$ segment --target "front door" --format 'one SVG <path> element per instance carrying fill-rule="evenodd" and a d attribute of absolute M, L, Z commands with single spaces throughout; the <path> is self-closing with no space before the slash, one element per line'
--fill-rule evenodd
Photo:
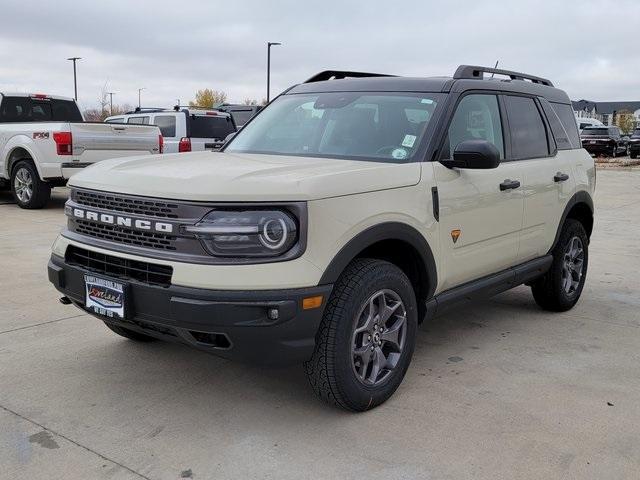
<path fill-rule="evenodd" d="M 440 241 L 441 247 L 439 292 L 515 265 L 523 216 L 523 189 L 517 184 L 524 182 L 517 162 L 503 162 L 495 169 L 484 170 L 448 168 L 435 161 L 433 167 L 438 189 L 440 208 Z M 440 158 L 451 158 L 457 145 L 463 141 L 473 139 L 484 139 L 494 144 L 501 153 L 501 159 L 505 158 L 505 146 L 501 110 L 496 96 L 492 94 L 474 94 L 465 95 L 459 103 L 451 121 Z"/>

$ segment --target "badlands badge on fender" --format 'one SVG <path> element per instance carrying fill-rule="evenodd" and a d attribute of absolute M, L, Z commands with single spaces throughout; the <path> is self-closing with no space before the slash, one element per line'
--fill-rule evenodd
<path fill-rule="evenodd" d="M 454 245 L 457 242 L 461 234 L 461 230 L 457 229 L 455 229 L 451 231 L 451 237 L 453 241 Z"/>
<path fill-rule="evenodd" d="M 124 289 L 124 284 L 113 281 L 89 275 L 84 275 L 85 285 L 85 307 L 97 314 L 110 318 L 121 319 L 125 317 L 124 310 L 125 306 Z"/>

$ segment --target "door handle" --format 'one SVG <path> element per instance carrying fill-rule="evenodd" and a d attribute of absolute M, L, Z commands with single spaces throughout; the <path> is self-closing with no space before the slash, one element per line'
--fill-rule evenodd
<path fill-rule="evenodd" d="M 554 177 L 554 182 L 563 182 L 569 179 L 569 175 L 561 172 L 557 172 Z"/>
<path fill-rule="evenodd" d="M 503 191 L 512 189 L 516 189 L 520 187 L 520 182 L 516 180 L 514 180 L 506 179 L 505 181 L 500 184 L 500 190 Z"/>

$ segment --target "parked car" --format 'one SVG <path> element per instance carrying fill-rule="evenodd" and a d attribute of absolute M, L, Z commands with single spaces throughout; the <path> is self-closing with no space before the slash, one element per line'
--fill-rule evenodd
<path fill-rule="evenodd" d="M 636 159 L 640 153 L 640 128 L 634 130 L 630 137 L 629 142 L 629 154 L 632 159 Z"/>
<path fill-rule="evenodd" d="M 226 137 L 237 130 L 232 116 L 228 113 L 213 109 L 206 109 L 177 106 L 171 109 L 155 108 L 138 108 L 125 114 L 108 117 L 105 121 L 109 123 L 143 124 L 148 125 L 157 125 L 160 129 L 164 138 L 164 153 L 178 153 L 209 150 L 219 150 L 224 143 Z"/>
<path fill-rule="evenodd" d="M 252 105 L 226 104 L 222 104 L 217 107 L 219 110 L 227 112 L 231 114 L 234 119 L 236 125 L 238 129 L 242 128 L 250 119 L 262 109 L 262 106 Z"/>
<path fill-rule="evenodd" d="M 158 166 L 137 158 L 105 162 L 74 177 L 67 207 L 68 227 L 55 242 L 48 268 L 50 281 L 63 294 L 62 302 L 71 303 L 99 318 L 116 334 L 137 341 L 160 339 L 183 342 L 206 352 L 261 365 L 303 363 L 312 387 L 320 399 L 351 411 L 365 411 L 386 401 L 399 386 L 411 361 L 419 323 L 455 306 L 524 284 L 531 286 L 534 300 L 544 309 L 557 312 L 571 309 L 580 297 L 586 278 L 593 219 L 594 160 L 582 149 L 569 97 L 547 80 L 530 75 L 485 67 L 460 66 L 452 77 L 408 78 L 353 72 L 323 72 L 281 94 L 226 144 L 221 153 L 204 152 L 166 156 Z"/>
<path fill-rule="evenodd" d="M 583 129 L 587 127 L 604 127 L 605 125 L 600 121 L 596 119 L 588 118 L 580 118 L 576 117 L 576 120 L 578 124 L 578 128 L 581 133 Z"/>
<path fill-rule="evenodd" d="M 583 129 L 580 135 L 583 147 L 591 154 L 603 154 L 615 157 L 621 154 L 625 155 L 629 155 L 629 138 L 622 135 L 620 129 L 616 126 L 611 126 L 599 127 L 587 127 Z"/>
<path fill-rule="evenodd" d="M 82 169 L 103 159 L 125 156 L 162 153 L 162 137 L 157 127 L 136 125 L 126 126 L 84 122 L 76 102 L 70 98 L 40 94 L 0 94 L 0 186 L 9 186 L 18 205 L 27 209 L 41 208 L 47 204 L 52 188 L 64 186 L 70 177 Z"/>

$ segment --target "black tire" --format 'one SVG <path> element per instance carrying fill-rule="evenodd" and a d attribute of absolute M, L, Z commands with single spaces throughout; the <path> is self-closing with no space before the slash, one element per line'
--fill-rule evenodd
<path fill-rule="evenodd" d="M 26 209 L 38 209 L 42 208 L 48 203 L 51 193 L 51 188 L 49 184 L 41 180 L 37 171 L 31 160 L 19 160 L 13 167 L 11 173 L 11 190 L 14 198 L 19 207 Z M 28 193 L 21 188 L 25 180 L 29 181 Z"/>
<path fill-rule="evenodd" d="M 107 327 L 112 331 L 117 334 L 128 339 L 140 342 L 146 342 L 155 341 L 155 338 L 141 333 L 118 326 L 111 324 L 107 322 L 104 322 Z"/>
<path fill-rule="evenodd" d="M 576 304 L 579 299 L 584 286 L 588 265 L 588 237 L 582 224 L 574 219 L 567 219 L 561 232 L 559 240 L 552 252 L 553 262 L 549 271 L 542 277 L 532 284 L 532 293 L 537 304 L 542 308 L 550 311 L 561 312 L 569 310 Z M 583 252 L 582 261 L 580 265 L 581 273 L 578 280 L 575 279 L 574 270 L 566 270 L 565 260 L 570 243 L 579 238 Z M 571 284 L 576 283 L 575 287 L 567 289 L 567 272 L 571 275 Z"/>
<path fill-rule="evenodd" d="M 630 153 L 630 158 L 632 159 L 636 159 L 637 157 L 637 153 Z"/>
<path fill-rule="evenodd" d="M 335 285 L 326 307 L 316 338 L 316 346 L 312 358 L 304 364 L 307 376 L 316 395 L 325 402 L 350 411 L 366 411 L 383 403 L 393 394 L 400 384 L 410 363 L 414 348 L 417 325 L 417 311 L 415 294 L 408 278 L 399 268 L 389 262 L 372 259 L 357 259 L 347 267 Z M 376 295 L 388 295 L 397 302 L 386 304 L 395 306 L 394 314 L 384 321 L 374 314 L 373 302 L 368 301 Z M 378 333 L 371 336 L 366 332 L 355 334 L 356 329 L 367 308 L 372 308 L 366 324 L 370 326 L 374 322 Z M 391 331 L 400 330 L 385 327 L 402 324 L 404 317 L 404 329 L 399 337 L 402 341 L 388 343 L 384 338 Z M 358 356 L 353 349 L 359 338 L 368 346 L 361 347 L 373 360 L 365 365 L 364 356 Z M 374 372 L 376 358 L 383 358 L 385 367 Z M 378 321 L 387 330 L 385 334 L 377 330 Z M 367 372 L 377 381 L 367 384 Z M 401 344 L 401 348 L 387 350 L 394 345 Z M 368 354 L 369 346 L 376 349 L 374 353 Z M 382 352 L 388 349 L 378 357 L 378 349 Z M 359 376 L 358 367 L 364 373 Z M 405 315 L 395 313 L 403 311 Z"/>

